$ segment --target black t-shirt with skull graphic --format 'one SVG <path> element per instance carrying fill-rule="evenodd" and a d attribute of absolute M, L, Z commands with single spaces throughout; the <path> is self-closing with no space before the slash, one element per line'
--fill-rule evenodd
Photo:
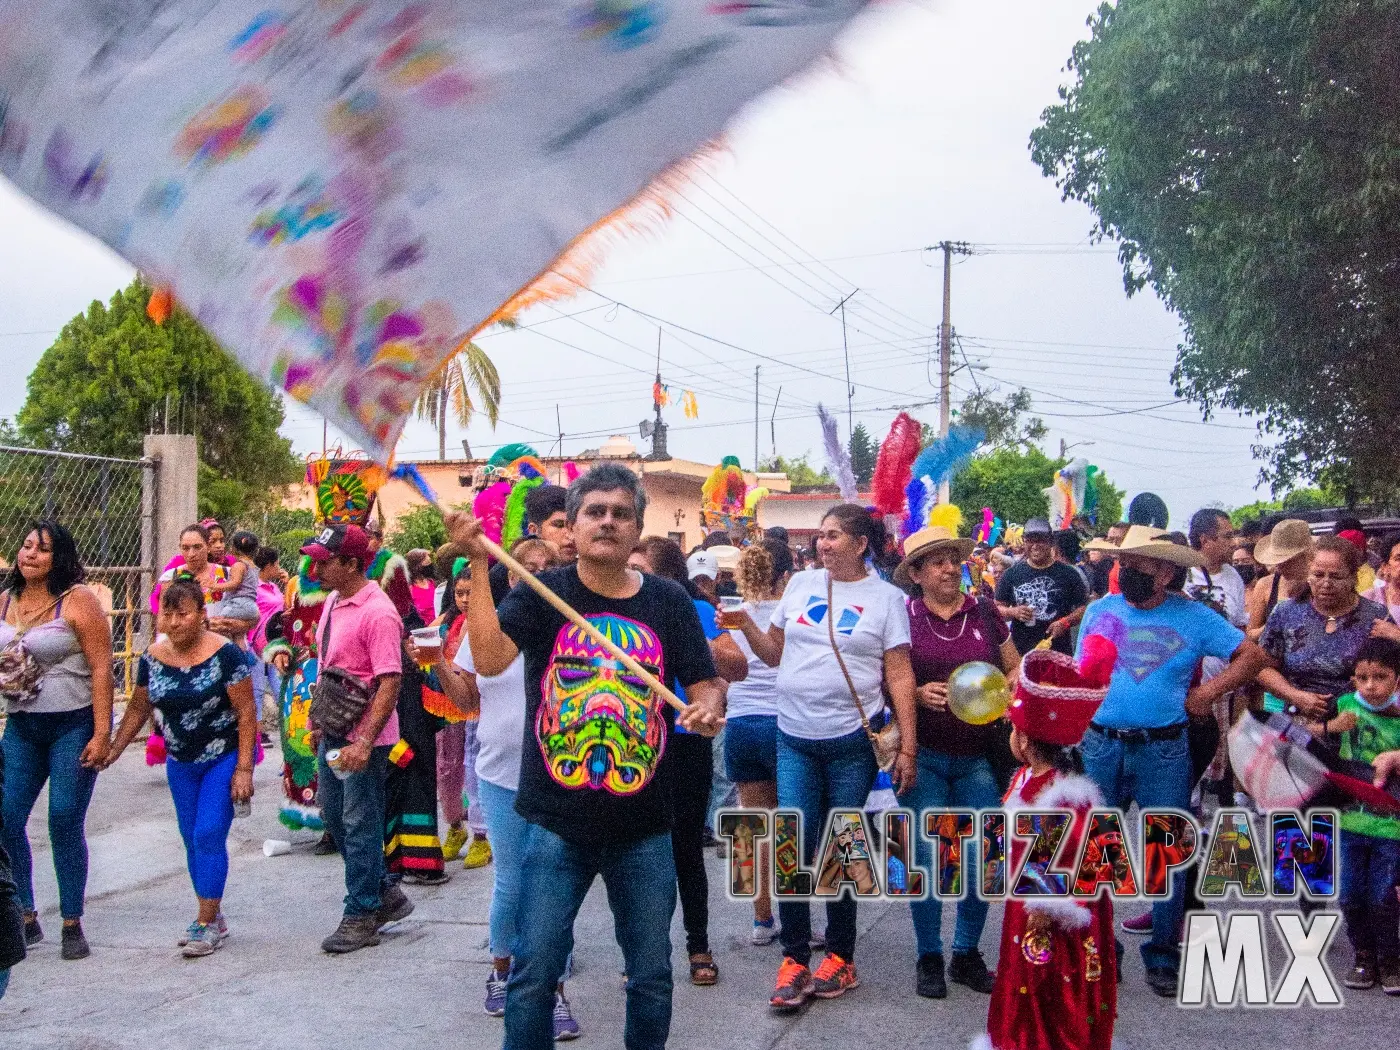
<path fill-rule="evenodd" d="M 575 844 L 588 846 L 626 843 L 671 829 L 669 794 L 657 774 L 674 725 L 674 709 L 523 583 L 508 594 L 496 611 L 502 628 L 524 657 L 526 718 L 516 810 L 522 817 Z M 622 600 L 597 595 L 581 582 L 575 565 L 540 574 L 543 583 L 673 689 L 716 677 L 710 651 L 692 600 L 677 583 L 646 574 L 637 595 Z"/>

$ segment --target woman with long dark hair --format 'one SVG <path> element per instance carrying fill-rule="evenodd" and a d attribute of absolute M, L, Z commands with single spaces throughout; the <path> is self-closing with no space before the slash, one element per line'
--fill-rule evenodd
<path fill-rule="evenodd" d="M 683 922 L 685 926 L 691 981 L 695 986 L 710 986 L 718 982 L 719 971 L 710 949 L 708 934 L 708 881 L 704 861 L 704 835 L 713 778 L 713 740 L 678 728 L 669 740 L 662 761 L 671 789 L 674 818 L 672 843 Z M 694 602 L 720 675 L 729 681 L 741 681 L 747 674 L 747 661 L 732 638 L 717 626 L 714 606 L 707 601 L 690 578 L 685 555 L 676 542 L 663 536 L 643 537 L 628 560 L 631 568 L 675 581 L 685 589 Z"/>
<path fill-rule="evenodd" d="M 909 621 L 902 593 L 877 575 L 869 562 L 886 551 L 887 535 L 882 521 L 857 504 L 839 504 L 827 512 L 816 537 L 822 567 L 793 575 L 765 632 L 741 612 L 733 618 L 756 656 L 777 669 L 777 778 L 779 807 L 802 812 L 804 860 L 809 866 L 831 810 L 861 810 L 877 774 L 877 759 L 865 725 L 878 732 L 892 716 L 900 728 L 900 748 L 891 773 L 894 788 L 907 793 L 916 781 L 915 681 L 911 665 Z M 827 904 L 826 955 L 814 973 L 810 968 L 811 906 L 805 901 L 779 904 L 783 955 L 770 1005 L 780 1013 L 798 1009 L 809 997 L 834 998 L 859 985 L 854 964 L 857 904 L 845 896 Z M 886 690 L 892 701 L 893 715 L 885 702 Z"/>
<path fill-rule="evenodd" d="M 95 594 L 83 584 L 86 575 L 72 536 L 60 523 L 45 520 L 33 523 L 13 560 L 0 601 L 0 693 L 7 701 L 8 717 L 2 741 L 7 779 L 3 801 L 4 845 L 11 858 L 25 916 L 25 937 L 30 945 L 44 939 L 34 904 L 28 818 L 46 781 L 49 787 L 49 832 L 58 884 L 62 919 L 61 957 L 74 961 L 90 954 L 81 924 L 88 867 L 85 819 L 97 775 L 107 759 L 113 699 L 112 648 L 109 623 Z"/>

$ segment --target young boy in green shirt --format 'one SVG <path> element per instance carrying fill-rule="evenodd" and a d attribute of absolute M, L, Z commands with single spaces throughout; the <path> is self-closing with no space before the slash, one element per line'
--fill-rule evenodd
<path fill-rule="evenodd" d="M 1355 954 L 1354 968 L 1344 982 L 1347 988 L 1368 989 L 1379 983 L 1388 995 L 1400 995 L 1400 933 L 1396 932 L 1400 913 L 1394 888 L 1400 875 L 1400 818 L 1381 815 L 1358 804 L 1340 814 L 1340 849 L 1341 875 L 1340 904 Z M 1400 643 L 1372 637 L 1360 647 L 1352 680 L 1356 691 L 1338 699 L 1338 716 L 1327 724 L 1328 731 L 1341 734 L 1342 757 L 1371 763 L 1378 753 L 1400 749 Z"/>

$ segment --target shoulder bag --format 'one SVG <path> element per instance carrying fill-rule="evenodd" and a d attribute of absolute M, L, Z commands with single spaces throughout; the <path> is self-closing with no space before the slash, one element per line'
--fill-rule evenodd
<path fill-rule="evenodd" d="M 893 769 L 898 756 L 901 738 L 899 726 L 891 714 L 886 724 L 878 732 L 873 729 L 836 641 L 834 625 L 835 616 L 833 594 L 833 582 L 828 570 L 827 575 L 827 619 L 830 643 L 861 720 L 862 726 L 872 746 L 879 770 L 887 772 Z"/>
<path fill-rule="evenodd" d="M 39 683 L 46 669 L 32 654 L 24 642 L 24 636 L 37 625 L 51 621 L 36 619 L 26 626 L 15 626 L 15 636 L 0 649 L 0 694 L 12 708 L 18 708 L 38 697 Z M 65 591 L 39 614 L 43 616 L 59 606 L 69 592 Z M 12 599 L 7 594 L 4 610 L 0 612 L 0 617 L 7 615 Z"/>
<path fill-rule="evenodd" d="M 347 671 L 327 665 L 326 661 L 331 633 L 333 612 L 336 602 L 330 600 L 325 612 L 325 626 L 319 651 L 317 679 L 313 687 L 309 718 L 313 727 L 334 738 L 346 740 L 359 724 L 370 704 L 373 696 L 371 689 Z"/>

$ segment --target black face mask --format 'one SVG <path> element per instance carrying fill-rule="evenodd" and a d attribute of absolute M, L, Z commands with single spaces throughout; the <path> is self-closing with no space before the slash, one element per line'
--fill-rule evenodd
<path fill-rule="evenodd" d="M 1134 604 L 1140 604 L 1149 601 L 1154 596 L 1156 588 L 1155 577 L 1140 570 L 1127 566 L 1121 566 L 1119 574 L 1119 587 L 1125 599 Z"/>
<path fill-rule="evenodd" d="M 1244 582 L 1247 586 L 1254 581 L 1256 574 L 1255 566 L 1249 565 L 1234 566 Z"/>

